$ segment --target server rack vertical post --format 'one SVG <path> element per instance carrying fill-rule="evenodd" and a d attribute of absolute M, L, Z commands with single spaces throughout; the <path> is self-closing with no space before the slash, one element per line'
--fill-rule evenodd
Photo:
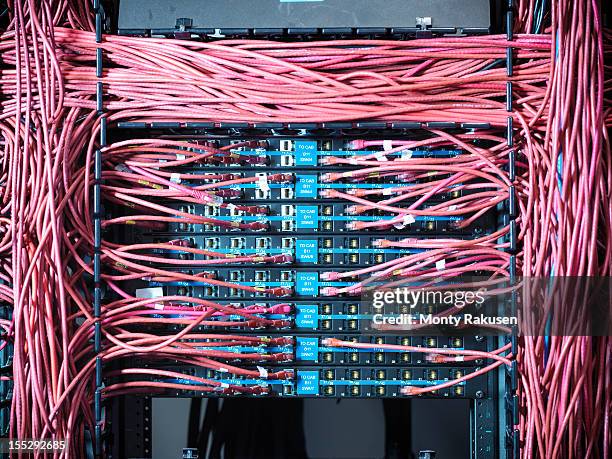
<path fill-rule="evenodd" d="M 513 85 L 512 81 L 513 73 L 513 47 L 507 46 L 506 73 L 508 79 L 506 89 L 506 109 L 508 113 L 506 137 L 509 149 L 508 172 L 510 182 L 508 206 L 509 243 L 510 261 L 510 285 L 515 286 L 517 278 L 516 256 L 517 248 L 517 209 L 515 184 L 516 174 L 516 152 L 513 137 L 514 133 L 513 118 Z M 505 452 L 508 459 L 519 457 L 519 432 L 515 429 L 518 422 L 518 397 L 516 393 L 518 380 L 517 375 L 517 364 L 515 360 L 510 368 L 503 368 L 503 374 L 500 379 L 504 387 L 500 391 L 500 404 L 505 405 L 505 419 L 500 415 L 500 424 L 505 423 L 505 433 L 500 440 L 505 442 Z M 513 39 L 514 9 L 514 0 L 507 0 L 506 11 L 506 40 L 510 43 Z M 515 334 L 511 338 L 511 352 L 513 356 L 517 356 L 517 338 Z M 510 306 L 515 312 L 517 299 L 516 292 L 512 291 L 510 299 Z M 500 341 L 500 345 L 506 344 Z"/>
<path fill-rule="evenodd" d="M 99 148 L 95 149 L 94 164 L 94 266 L 94 316 L 96 320 L 94 328 L 95 376 L 95 387 L 94 410 L 95 423 L 94 440 L 95 444 L 94 451 L 96 457 L 102 457 L 102 437 L 103 419 L 102 412 L 103 366 L 102 357 L 100 356 L 102 331 L 100 319 L 102 294 L 101 271 L 102 210 L 101 193 L 102 169 L 102 154 L 101 150 L 106 144 L 106 119 L 104 115 L 103 92 L 103 84 L 101 80 L 103 76 L 103 48 L 99 45 L 96 49 L 96 76 L 98 80 L 96 86 L 96 105 L 99 122 Z M 101 45 L 104 19 L 104 10 L 100 0 L 92 0 L 95 14 L 96 42 Z"/>

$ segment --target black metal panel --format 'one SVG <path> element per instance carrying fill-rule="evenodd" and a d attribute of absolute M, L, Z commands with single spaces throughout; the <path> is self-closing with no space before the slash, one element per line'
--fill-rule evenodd
<path fill-rule="evenodd" d="M 330 34 L 377 34 L 389 29 L 409 28 L 420 29 L 420 18 L 425 18 L 425 27 L 441 31 L 452 31 L 465 28 L 482 32 L 489 30 L 491 23 L 490 1 L 486 0 L 265 0 L 175 0 L 171 1 L 131 0 L 121 0 L 119 12 L 119 31 L 156 30 L 160 33 L 174 31 L 177 26 L 182 30 L 193 29 L 194 33 L 208 32 L 201 29 L 222 29 L 223 34 L 236 35 L 246 35 L 245 31 L 262 29 L 266 35 L 290 29 L 292 33 L 307 33 L 320 30 Z"/>

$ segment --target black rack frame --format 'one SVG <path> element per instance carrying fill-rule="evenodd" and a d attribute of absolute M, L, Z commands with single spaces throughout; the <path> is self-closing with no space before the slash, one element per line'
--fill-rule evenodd
<path fill-rule="evenodd" d="M 490 388 L 491 397 L 478 398 L 473 401 L 472 418 L 472 449 L 474 458 L 483 459 L 491 457 L 491 447 L 501 458 L 514 459 L 519 458 L 518 406 L 516 361 L 510 369 L 501 368 L 497 373 L 498 385 Z M 109 435 L 104 429 L 105 423 L 101 393 L 104 386 L 102 357 L 96 356 L 94 412 L 95 416 L 94 453 L 96 458 L 102 458 L 104 451 L 111 451 L 105 443 L 110 437 L 115 445 L 114 451 L 126 457 L 150 454 L 152 442 L 152 401 L 150 396 L 126 396 L 113 402 L 110 423 L 121 425 L 122 434 Z M 218 123 L 208 122 L 162 123 L 118 122 L 114 129 L 196 129 L 204 132 L 218 129 L 239 130 L 301 129 L 333 129 L 414 130 L 430 128 L 441 129 L 490 129 L 489 123 L 460 123 L 440 121 L 408 122 L 374 122 L 305 123 Z M 103 212 L 101 196 L 102 172 L 102 148 L 107 145 L 109 127 L 104 111 L 103 88 L 103 49 L 99 46 L 96 53 L 96 75 L 98 79 L 96 97 L 100 134 L 100 148 L 95 150 L 94 195 L 94 316 L 99 319 L 102 299 L 101 266 L 100 262 Z M 252 30 L 226 30 L 226 35 L 244 38 L 328 38 L 343 38 L 355 36 L 375 38 L 393 36 L 397 38 L 427 38 L 457 31 L 407 28 L 395 32 L 391 30 L 300 30 L 264 30 L 259 34 Z M 511 283 L 516 277 L 517 228 L 516 222 L 517 210 L 514 184 L 509 189 L 509 196 L 504 222 L 511 226 L 509 236 L 511 259 Z M 177 24 L 176 30 L 158 31 L 130 31 L 129 35 L 144 36 L 159 34 L 174 38 L 191 38 L 192 34 L 207 39 L 210 30 L 192 30 L 185 24 Z M 508 113 L 506 129 L 507 146 L 514 147 L 514 141 L 512 80 L 508 80 L 506 88 L 506 109 Z M 96 42 L 101 43 L 108 24 L 102 0 L 93 0 L 96 29 Z M 499 10 L 505 18 L 506 39 L 510 42 L 513 37 L 514 1 L 506 0 Z M 97 355 L 101 349 L 102 324 L 98 320 L 95 324 L 94 350 Z M 513 76 L 513 49 L 509 46 L 506 53 L 505 65 L 508 78 Z M 516 152 L 513 148 L 509 155 L 509 178 L 514 183 Z M 512 336 L 512 354 L 516 356 L 517 338 Z M 125 438 L 126 431 L 138 437 L 136 442 Z M 504 345 L 511 338 L 499 337 L 499 344 Z M 466 33 L 482 34 L 489 31 L 466 31 Z"/>

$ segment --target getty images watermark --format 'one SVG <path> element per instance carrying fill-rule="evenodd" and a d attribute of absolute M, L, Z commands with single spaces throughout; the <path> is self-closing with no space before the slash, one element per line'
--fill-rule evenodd
<path fill-rule="evenodd" d="M 370 293 L 373 310 L 372 321 L 374 326 L 440 326 L 460 327 L 469 326 L 511 326 L 518 325 L 518 318 L 514 316 L 502 315 L 492 315 L 484 311 L 476 312 L 484 307 L 488 297 L 486 288 L 480 288 L 476 290 L 432 290 L 421 288 L 400 287 L 395 289 L 385 290 L 374 290 Z"/>
<path fill-rule="evenodd" d="M 362 291 L 362 304 L 365 308 L 361 319 L 366 320 L 365 329 L 374 333 L 398 333 L 446 336 L 467 335 L 568 336 L 612 336 L 612 277 L 517 277 L 513 279 L 468 276 L 450 279 L 445 278 L 418 280 L 411 278 L 400 284 L 395 282 L 382 286 L 372 286 Z"/>

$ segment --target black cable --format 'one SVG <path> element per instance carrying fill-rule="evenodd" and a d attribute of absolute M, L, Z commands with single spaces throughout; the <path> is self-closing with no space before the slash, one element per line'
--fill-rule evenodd
<path fill-rule="evenodd" d="M 187 448 L 196 448 L 197 446 L 198 437 L 200 430 L 200 422 L 202 401 L 201 398 L 193 398 L 191 399 L 188 422 Z"/>
<path fill-rule="evenodd" d="M 385 459 L 404 459 L 412 457 L 411 424 L 411 403 L 409 399 L 383 399 L 383 409 L 385 421 Z"/>
<path fill-rule="evenodd" d="M 208 441 L 215 424 L 218 417 L 219 401 L 217 398 L 207 398 L 204 417 L 197 441 L 197 446 L 199 454 L 202 459 L 206 458 L 208 447 Z"/>

